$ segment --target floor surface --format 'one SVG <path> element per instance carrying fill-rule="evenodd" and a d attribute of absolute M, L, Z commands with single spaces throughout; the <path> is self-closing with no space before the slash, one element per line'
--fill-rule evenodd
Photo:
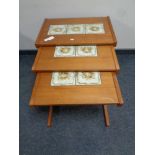
<path fill-rule="evenodd" d="M 111 124 L 109 128 L 105 128 L 103 113 L 101 106 L 69 107 L 55 107 L 53 117 L 53 128 L 47 128 L 47 116 L 48 108 L 34 108 L 30 109 L 29 105 L 29 101 L 31 94 L 35 78 L 35 74 L 31 70 L 32 65 L 34 61 L 35 55 L 20 55 L 20 107 L 19 111 L 20 119 L 20 155 L 134 155 L 134 146 L 135 136 L 134 132 L 135 126 L 134 122 L 135 110 L 135 88 L 134 90 L 135 82 L 135 58 L 134 54 L 119 54 L 118 57 L 121 69 L 118 75 L 118 78 L 122 92 L 125 103 L 122 107 L 110 106 L 109 113 L 110 111 L 110 122 Z"/>

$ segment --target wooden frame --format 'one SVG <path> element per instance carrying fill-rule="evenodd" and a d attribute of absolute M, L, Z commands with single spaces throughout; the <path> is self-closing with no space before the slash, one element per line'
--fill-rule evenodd
<path fill-rule="evenodd" d="M 83 45 L 87 44 L 106 45 L 111 45 L 116 46 L 117 42 L 116 37 L 114 33 L 112 25 L 109 17 L 93 17 L 89 18 L 69 18 L 51 19 L 45 19 L 43 24 L 41 28 L 35 43 L 36 47 L 38 48 L 42 46 L 48 46 L 65 45 Z M 103 23 L 104 25 L 105 30 L 105 34 L 82 34 L 58 35 L 53 35 L 55 38 L 53 40 L 45 42 L 44 39 L 48 37 L 47 33 L 50 25 L 68 24 L 95 24 L 98 23 Z"/>
<path fill-rule="evenodd" d="M 122 106 L 124 102 L 123 99 L 121 92 L 121 91 L 117 78 L 115 73 L 113 73 L 113 78 L 116 90 L 118 98 L 119 101 L 117 105 L 120 106 Z"/>
<path fill-rule="evenodd" d="M 90 86 L 92 85 L 86 86 L 55 86 L 55 87 L 50 85 L 51 81 L 51 73 L 38 73 L 36 79 L 30 101 L 30 106 L 52 106 L 57 105 L 55 106 L 68 105 L 82 105 L 109 104 L 123 104 L 123 102 L 120 90 L 116 76 L 116 73 L 106 72 L 101 72 L 101 78 L 102 84 L 100 85 L 96 85 Z"/>
<path fill-rule="evenodd" d="M 97 50 L 98 56 L 96 57 L 54 57 L 55 47 L 40 47 L 38 50 L 38 52 L 33 65 L 31 69 L 35 72 L 60 71 L 81 71 L 81 69 L 82 67 L 82 71 L 116 71 L 118 72 L 120 68 L 118 62 L 115 51 L 113 46 L 97 46 Z"/>
<path fill-rule="evenodd" d="M 51 127 L 52 123 L 52 112 L 53 106 L 76 105 L 102 105 L 103 109 L 104 116 L 105 122 L 105 124 L 108 128 L 110 125 L 110 120 L 108 110 L 108 105 L 112 104 L 121 105 L 123 104 L 123 100 L 118 82 L 116 75 L 116 73 L 108 72 L 101 72 L 101 77 L 103 82 L 105 82 L 103 88 L 99 89 L 103 86 L 59 86 L 51 89 L 50 82 L 51 77 L 50 73 L 38 73 L 36 79 L 33 89 L 32 94 L 30 101 L 30 106 L 49 106 L 48 119 L 48 124 L 47 122 L 48 127 Z M 84 101 L 88 98 L 84 98 L 85 95 L 87 96 L 90 92 L 92 92 L 91 96 L 91 100 L 88 99 L 85 103 Z M 79 101 L 76 103 L 77 98 L 74 99 L 74 97 L 70 96 L 71 94 L 79 97 Z M 65 93 L 69 99 L 67 101 L 64 95 Z M 90 91 L 88 93 L 84 95 L 83 94 L 88 91 Z M 54 90 L 56 94 L 53 97 Z M 81 90 L 85 88 L 85 91 Z M 113 91 L 109 90 L 111 89 L 115 90 Z M 100 93 L 101 91 L 101 96 L 99 95 Z M 105 98 L 109 98 L 108 100 Z M 50 90 L 54 89 L 53 90 L 53 91 Z M 90 96 L 87 97 L 90 98 Z M 56 102 L 59 101 L 61 102 Z"/>
<path fill-rule="evenodd" d="M 45 19 L 43 23 L 35 43 L 35 46 L 39 49 L 33 65 L 32 70 L 37 73 L 37 75 L 33 89 L 32 94 L 29 105 L 32 107 L 39 106 L 47 106 L 49 107 L 47 123 L 48 128 L 52 126 L 53 115 L 52 115 L 54 106 L 75 105 L 102 105 L 105 123 L 108 128 L 110 125 L 110 121 L 108 109 L 108 105 L 112 105 L 111 104 L 120 106 L 123 105 L 123 100 L 120 89 L 116 74 L 120 69 L 120 68 L 114 48 L 117 44 L 117 40 L 111 23 L 110 17 L 100 17 L 78 18 L 71 18 L 49 19 Z M 102 85 L 84 86 L 64 86 L 52 87 L 50 86 L 51 80 L 51 73 L 55 71 L 71 71 L 75 72 L 80 71 L 99 71 L 101 74 Z M 69 24 L 103 24 L 104 26 L 105 33 L 95 34 L 74 34 L 52 35 L 48 35 L 49 25 L 67 25 Z M 54 46 L 75 46 L 78 45 L 96 45 L 98 50 L 98 57 L 81 57 L 59 58 L 54 57 Z M 53 38 L 51 40 L 47 40 L 48 36 Z"/>
<path fill-rule="evenodd" d="M 106 127 L 109 127 L 110 125 L 110 121 L 108 109 L 108 105 L 102 105 L 104 118 L 105 123 Z M 52 112 L 53 114 L 52 110 L 53 110 L 52 106 L 49 106 L 48 119 L 48 121 L 47 126 L 50 127 L 52 126 L 52 121 L 53 119 Z"/>

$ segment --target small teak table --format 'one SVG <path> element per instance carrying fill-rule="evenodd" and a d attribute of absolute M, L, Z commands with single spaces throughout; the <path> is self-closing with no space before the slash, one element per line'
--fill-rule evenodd
<path fill-rule="evenodd" d="M 114 104 L 120 106 L 123 104 L 123 100 L 121 92 L 117 78 L 117 74 L 120 69 L 114 47 L 116 46 L 117 41 L 109 17 L 101 17 L 97 18 L 78 18 L 56 19 L 45 19 L 38 36 L 35 44 L 38 50 L 32 69 L 37 74 L 29 106 L 49 106 L 48 123 L 49 128 L 52 123 L 52 108 L 55 106 L 83 105 L 102 105 L 104 114 L 105 122 L 106 126 L 109 126 L 110 124 L 108 109 L 108 105 L 112 105 Z M 69 86 L 63 86 L 53 87 L 49 84 L 51 83 L 52 72 L 57 71 L 62 72 L 67 72 L 71 71 L 76 72 L 83 72 L 87 71 L 92 72 L 96 71 L 100 72 L 101 80 L 101 85 L 85 85 L 81 86 L 77 85 Z M 48 35 L 48 30 L 50 25 L 54 25 L 81 24 L 95 24 L 98 23 L 103 23 L 105 31 L 105 33 L 101 34 L 74 34 L 52 35 Z M 55 46 L 59 46 L 61 45 L 65 46 L 90 45 L 96 45 L 98 54 L 97 57 L 54 57 Z M 54 39 L 47 41 L 43 40 L 50 36 L 54 36 Z"/>

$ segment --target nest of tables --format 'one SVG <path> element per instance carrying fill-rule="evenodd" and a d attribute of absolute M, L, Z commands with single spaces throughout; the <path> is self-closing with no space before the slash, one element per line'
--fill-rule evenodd
<path fill-rule="evenodd" d="M 119 106 L 123 104 L 123 99 L 121 93 L 120 87 L 117 78 L 117 74 L 120 69 L 116 54 L 114 49 L 116 45 L 117 41 L 112 26 L 111 22 L 109 17 L 97 17 L 93 18 L 83 18 L 49 19 L 45 19 L 43 24 L 39 33 L 35 44 L 38 50 L 32 69 L 37 75 L 33 89 L 32 94 L 29 105 L 32 107 L 39 106 L 49 106 L 48 123 L 48 127 L 50 127 L 52 123 L 52 109 L 54 106 L 85 105 L 102 105 L 104 114 L 105 122 L 106 126 L 110 126 L 110 121 L 109 117 L 108 108 L 109 105 L 117 105 Z"/>

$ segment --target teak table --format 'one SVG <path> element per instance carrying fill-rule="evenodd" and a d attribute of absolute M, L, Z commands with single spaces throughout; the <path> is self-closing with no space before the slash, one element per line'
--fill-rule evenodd
<path fill-rule="evenodd" d="M 106 126 L 109 126 L 110 124 L 108 109 L 108 105 L 112 105 L 114 104 L 119 106 L 123 104 L 123 100 L 120 89 L 116 74 L 117 74 L 120 69 L 114 47 L 116 46 L 117 41 L 109 17 L 98 17 L 94 18 L 78 18 L 56 19 L 45 19 L 38 36 L 35 44 L 38 49 L 38 53 L 37 54 L 33 65 L 32 70 L 37 73 L 36 79 L 32 93 L 29 106 L 49 106 L 48 125 L 50 128 L 52 121 L 52 106 L 77 105 L 102 105 L 104 114 L 105 122 Z M 101 76 L 102 85 L 65 86 L 52 87 L 50 84 L 51 82 L 52 72 L 56 71 L 62 71 L 64 72 L 71 71 L 75 72 L 80 71 L 88 71 L 90 72 L 99 71 Z M 48 31 L 50 25 L 73 24 L 94 24 L 96 23 L 103 23 L 105 31 L 105 33 L 101 34 L 73 34 L 53 35 L 55 39 L 44 42 L 44 39 L 52 35 L 47 35 Z M 98 57 L 54 57 L 55 46 L 59 46 L 61 45 L 66 46 L 87 45 L 96 45 L 97 47 Z"/>

